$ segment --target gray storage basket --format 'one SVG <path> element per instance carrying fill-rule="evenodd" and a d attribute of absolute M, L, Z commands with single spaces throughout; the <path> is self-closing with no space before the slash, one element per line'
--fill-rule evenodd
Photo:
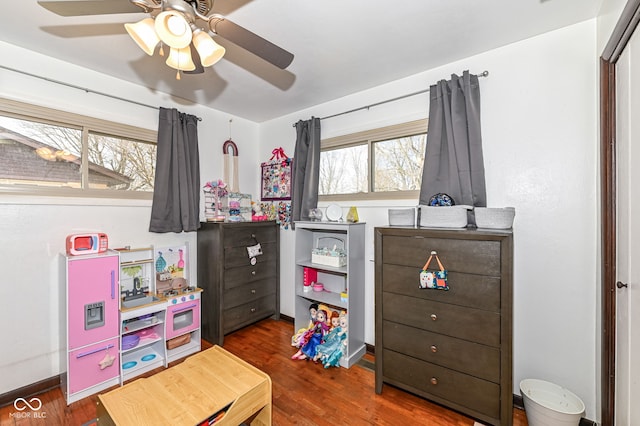
<path fill-rule="evenodd" d="M 473 207 L 465 205 L 447 206 L 428 206 L 420 205 L 420 218 L 419 225 L 420 227 L 453 228 L 462 228 L 466 227 L 468 223 L 467 212 L 473 209 Z"/>
<path fill-rule="evenodd" d="M 407 208 L 405 209 L 388 209 L 388 216 L 389 226 L 415 226 L 415 208 Z"/>
<path fill-rule="evenodd" d="M 476 224 L 478 228 L 501 229 L 508 229 L 512 228 L 515 215 L 515 208 L 513 207 L 496 208 L 476 207 L 475 210 L 475 214 Z"/>

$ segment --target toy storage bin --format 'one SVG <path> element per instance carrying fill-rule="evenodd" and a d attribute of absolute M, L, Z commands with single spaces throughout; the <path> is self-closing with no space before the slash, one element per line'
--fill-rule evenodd
<path fill-rule="evenodd" d="M 520 386 L 521 393 L 524 402 L 526 415 L 529 426 L 578 426 L 585 409 L 583 401 L 577 396 L 568 390 L 552 383 L 541 380 L 533 379 L 526 379 L 521 381 Z"/>
<path fill-rule="evenodd" d="M 415 226 L 415 211 L 414 207 L 409 209 L 388 209 L 388 216 L 389 226 Z"/>
<path fill-rule="evenodd" d="M 425 206 L 420 206 L 420 220 L 419 225 L 422 227 L 438 227 L 463 228 L 467 226 L 468 222 L 467 215 L 467 211 L 473 209 L 473 207 L 464 205 L 456 206 Z"/>
<path fill-rule="evenodd" d="M 334 267 L 342 267 L 346 266 L 347 260 L 346 261 L 345 243 L 343 239 L 335 237 L 319 237 L 316 242 L 316 248 L 312 249 L 311 258 L 311 262 L 315 264 L 324 265 Z M 327 247 L 320 247 L 321 240 L 332 242 L 334 243 L 333 248 Z M 337 243 L 341 243 L 341 247 L 338 247 Z"/>
<path fill-rule="evenodd" d="M 475 207 L 474 211 L 475 213 L 476 224 L 478 228 L 501 229 L 507 229 L 512 228 L 515 214 L 515 207 L 494 208 L 480 207 Z"/>
<path fill-rule="evenodd" d="M 188 333 L 187 334 L 170 339 L 166 341 L 166 346 L 168 350 L 174 349 L 180 346 L 190 343 L 191 339 L 191 335 L 192 334 Z"/>

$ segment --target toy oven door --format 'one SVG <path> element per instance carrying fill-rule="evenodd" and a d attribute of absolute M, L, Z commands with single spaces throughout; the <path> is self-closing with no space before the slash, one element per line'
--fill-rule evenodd
<path fill-rule="evenodd" d="M 169 339 L 182 335 L 200 328 L 200 299 L 196 299 L 167 307 L 167 321 L 166 338 Z"/>

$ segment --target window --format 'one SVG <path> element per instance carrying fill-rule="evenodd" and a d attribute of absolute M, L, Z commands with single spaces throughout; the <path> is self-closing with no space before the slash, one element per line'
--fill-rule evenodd
<path fill-rule="evenodd" d="M 156 159 L 156 132 L 46 108 L 0 99 L 0 189 L 44 195 L 55 195 L 139 198 L 150 199 L 153 189 Z"/>
<path fill-rule="evenodd" d="M 323 140 L 321 144 L 319 193 L 321 200 L 342 200 L 408 198 L 417 198 L 420 188 L 426 143 L 427 119 L 352 134 Z"/>

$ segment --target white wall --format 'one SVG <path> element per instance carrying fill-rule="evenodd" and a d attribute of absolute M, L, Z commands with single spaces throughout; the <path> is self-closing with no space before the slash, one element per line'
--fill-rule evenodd
<path fill-rule="evenodd" d="M 596 20 L 586 22 L 501 48 L 357 94 L 311 108 L 261 125 L 259 138 L 264 141 L 287 141 L 286 150 L 293 151 L 292 122 L 312 116 L 322 117 L 421 90 L 440 79 L 467 69 L 474 73 L 489 70 L 490 76 L 481 80 L 482 120 L 488 206 L 515 206 L 514 355 L 514 393 L 519 394 L 519 381 L 531 377 L 552 381 L 573 390 L 587 405 L 587 418 L 597 420 L 596 393 L 599 366 L 596 362 L 596 328 L 598 280 L 595 272 L 597 239 L 597 143 Z M 428 95 L 420 95 L 402 101 L 322 121 L 322 136 L 329 137 L 428 116 Z M 294 232 L 283 232 L 281 295 L 282 314 L 294 316 L 293 261 Z M 386 209 L 391 206 L 415 206 L 418 200 L 407 200 L 396 203 L 358 206 L 360 220 L 367 222 L 367 259 L 373 259 L 373 227 L 387 225 Z M 366 274 L 366 342 L 374 345 L 374 263 L 368 262 Z"/>
<path fill-rule="evenodd" d="M 0 288 L 0 394 L 59 374 L 59 326 L 64 318 L 59 311 L 60 278 L 59 253 L 63 252 L 66 235 L 77 232 L 98 231 L 108 233 L 110 247 L 145 247 L 151 245 L 158 247 L 187 243 L 191 259 L 189 280 L 196 284 L 196 233 L 168 234 L 148 233 L 151 201 L 29 197 L 0 193 L 0 265 L 4 284 Z M 167 95 L 150 92 L 146 89 L 0 42 L 0 57 L 12 57 L 12 67 L 39 75 L 154 106 L 175 107 L 181 111 L 194 114 L 204 119 L 198 124 L 202 182 L 223 177 L 222 144 L 231 136 L 238 146 L 240 167 L 240 190 L 257 194 L 258 182 L 257 124 L 201 106 L 181 105 Z M 0 96 L 150 129 L 157 129 L 157 110 L 128 103 L 60 85 L 0 68 Z"/>
<path fill-rule="evenodd" d="M 628 1 L 629 0 L 603 0 L 597 19 L 597 51 L 598 55 L 601 55 L 603 50 L 610 38 L 614 28 L 618 21 L 622 12 Z"/>

